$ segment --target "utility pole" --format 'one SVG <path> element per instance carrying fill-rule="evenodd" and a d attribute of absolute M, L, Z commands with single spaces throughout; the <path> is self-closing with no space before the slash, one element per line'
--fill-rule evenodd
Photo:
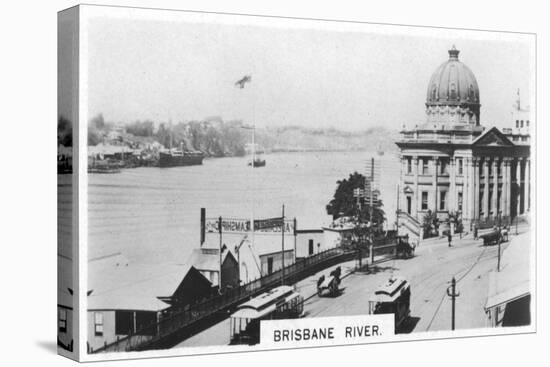
<path fill-rule="evenodd" d="M 499 238 L 498 243 L 498 255 L 497 268 L 497 272 L 500 272 L 501 255 L 501 238 Z"/>
<path fill-rule="evenodd" d="M 455 305 L 456 297 L 460 296 L 460 292 L 456 292 L 456 282 L 455 277 L 453 277 L 451 282 L 451 286 L 447 288 L 447 294 L 452 300 L 452 312 L 451 319 L 452 317 L 451 324 L 451 330 L 455 330 Z"/>
<path fill-rule="evenodd" d="M 285 223 L 285 206 L 283 203 L 282 208 L 282 255 L 282 285 L 286 284 L 285 283 L 285 270 L 284 255 L 285 257 L 284 248 L 284 243 Z"/>
<path fill-rule="evenodd" d="M 370 183 L 369 187 L 370 193 L 369 192 L 370 198 L 370 215 L 369 213 L 371 225 L 370 226 L 370 244 L 369 253 L 371 261 L 371 265 L 374 261 L 373 240 L 374 210 L 373 206 L 374 204 L 373 195 L 374 173 L 374 158 L 371 158 Z"/>

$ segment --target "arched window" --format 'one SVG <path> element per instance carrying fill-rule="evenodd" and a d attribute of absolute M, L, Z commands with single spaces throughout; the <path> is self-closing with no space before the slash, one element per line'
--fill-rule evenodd
<path fill-rule="evenodd" d="M 435 84 L 432 87 L 431 94 L 431 98 L 432 100 L 436 100 L 436 96 L 437 88 Z"/>
<path fill-rule="evenodd" d="M 455 83 L 451 83 L 450 88 L 450 99 L 455 99 L 457 98 L 456 85 Z"/>
<path fill-rule="evenodd" d="M 474 88 L 472 84 L 470 84 L 469 89 L 469 99 L 471 100 L 475 100 L 475 92 Z"/>

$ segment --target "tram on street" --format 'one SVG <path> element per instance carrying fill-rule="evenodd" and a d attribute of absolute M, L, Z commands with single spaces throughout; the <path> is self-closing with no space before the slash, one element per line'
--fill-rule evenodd
<path fill-rule="evenodd" d="M 404 277 L 392 277 L 384 284 L 383 284 L 374 292 L 374 296 L 369 301 L 369 314 L 394 314 L 395 320 L 395 331 L 397 332 L 398 328 L 403 322 L 407 320 L 410 315 L 410 302 L 411 292 L 409 283 Z"/>
<path fill-rule="evenodd" d="M 247 344 L 251 345 L 258 344 L 260 340 L 260 320 L 300 318 L 303 314 L 303 298 L 292 286 L 279 286 L 254 298 L 251 300 L 238 306 L 236 310 L 230 317 L 230 344 Z"/>

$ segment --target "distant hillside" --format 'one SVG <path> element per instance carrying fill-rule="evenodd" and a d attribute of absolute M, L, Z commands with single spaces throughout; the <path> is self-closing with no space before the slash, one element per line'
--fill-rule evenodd
<path fill-rule="evenodd" d="M 258 144 L 262 146 L 267 150 L 278 151 L 339 151 L 344 150 L 349 151 L 366 150 L 371 151 L 375 150 L 392 151 L 397 149 L 394 143 L 398 136 L 398 132 L 393 132 L 381 127 L 372 128 L 367 130 L 355 132 L 351 132 L 339 130 L 333 128 L 325 129 L 310 129 L 293 126 L 289 127 L 258 129 L 256 134 Z"/>
<path fill-rule="evenodd" d="M 212 157 L 235 156 L 242 156 L 246 154 L 246 145 L 251 143 L 251 130 L 240 121 L 224 121 L 219 117 L 213 117 L 200 121 L 181 122 L 174 124 L 161 123 L 157 124 L 149 120 L 123 124 L 104 121 L 103 116 L 99 115 L 90 120 L 88 142 L 89 146 L 111 142 L 128 145 L 134 148 L 151 146 L 151 143 L 155 142 L 166 148 L 183 146 L 185 150 L 198 150 Z M 395 151 L 396 147 L 394 143 L 398 136 L 397 131 L 391 131 L 381 127 L 372 128 L 362 131 L 352 132 L 340 130 L 334 128 L 322 129 L 315 129 L 296 126 L 256 128 L 256 143 L 266 152 L 289 151 L 352 151 L 363 150 L 372 151 L 376 150 Z"/>

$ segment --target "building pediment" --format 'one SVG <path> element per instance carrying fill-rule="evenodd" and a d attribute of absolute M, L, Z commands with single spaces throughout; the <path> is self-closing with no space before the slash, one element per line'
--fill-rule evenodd
<path fill-rule="evenodd" d="M 484 146 L 498 146 L 503 147 L 514 146 L 513 142 L 512 142 L 501 132 L 495 127 L 493 127 L 482 134 L 474 141 L 472 145 L 477 147 Z"/>

